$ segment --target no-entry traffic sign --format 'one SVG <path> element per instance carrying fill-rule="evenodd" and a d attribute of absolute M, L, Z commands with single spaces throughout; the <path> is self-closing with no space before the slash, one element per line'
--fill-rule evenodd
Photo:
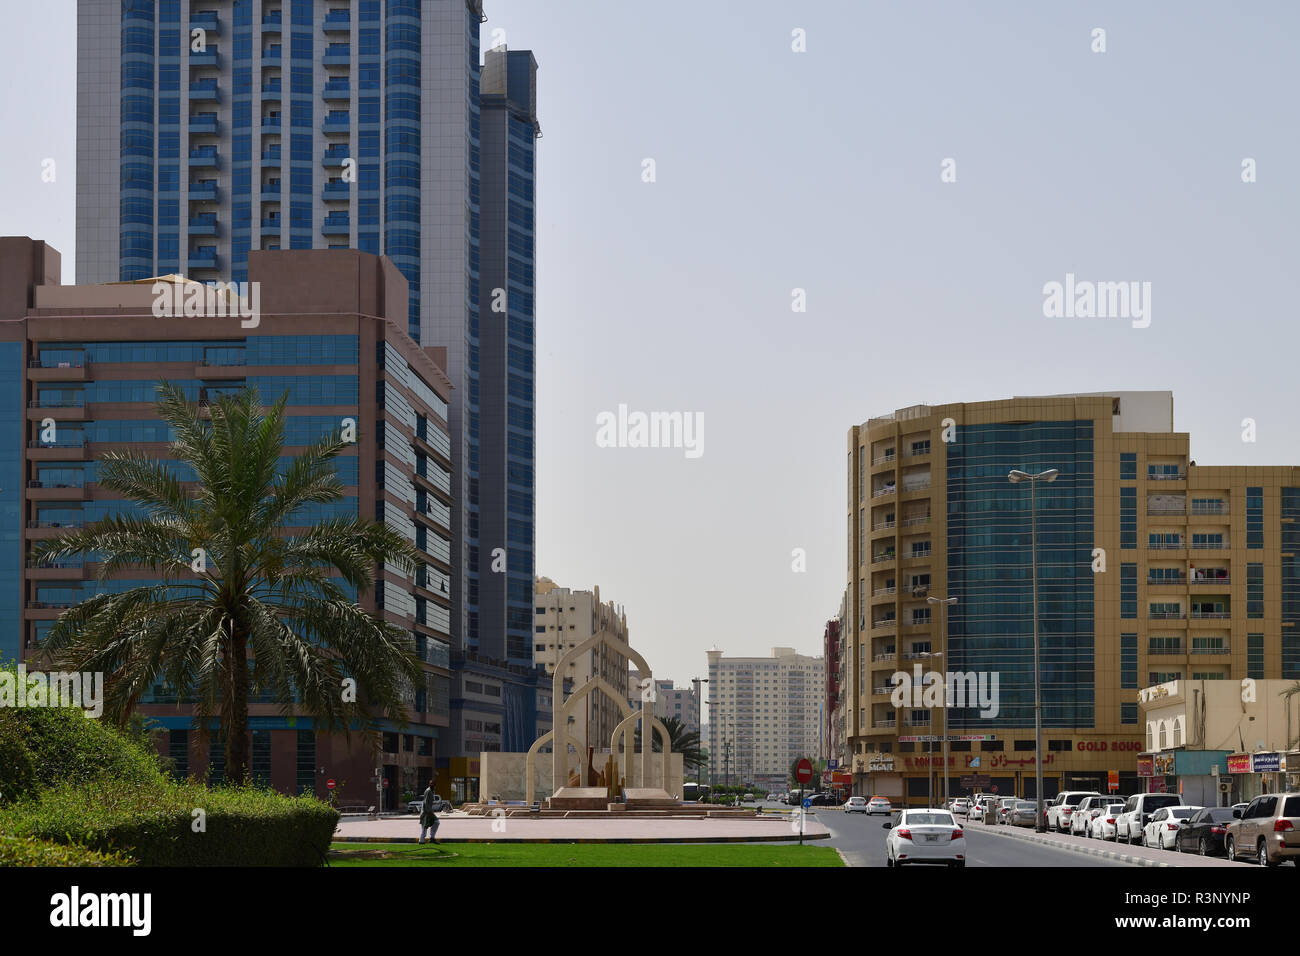
<path fill-rule="evenodd" d="M 812 778 L 813 772 L 811 762 L 806 758 L 801 758 L 796 766 L 796 779 L 801 783 L 808 783 Z"/>
<path fill-rule="evenodd" d="M 329 778 L 326 783 L 327 788 L 331 790 L 335 789 L 336 785 L 336 781 L 332 778 Z"/>

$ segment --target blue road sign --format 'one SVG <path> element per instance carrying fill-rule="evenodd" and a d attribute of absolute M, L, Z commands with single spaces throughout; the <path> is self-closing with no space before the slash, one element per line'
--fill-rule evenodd
<path fill-rule="evenodd" d="M 805 798 L 803 801 L 802 806 L 806 809 L 812 807 L 811 798 Z"/>

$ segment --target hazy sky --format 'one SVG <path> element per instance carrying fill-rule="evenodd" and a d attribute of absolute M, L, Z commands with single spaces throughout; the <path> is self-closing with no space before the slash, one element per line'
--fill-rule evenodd
<path fill-rule="evenodd" d="M 836 612 L 845 581 L 845 430 L 897 406 L 1113 388 L 1173 390 L 1176 429 L 1189 432 L 1200 464 L 1300 464 L 1300 427 L 1296 423 L 1300 144 L 1296 108 L 1299 8 L 1293 3 L 796 2 L 792 0 L 486 0 L 485 47 L 499 27 L 511 49 L 532 48 L 539 62 L 538 419 L 537 570 L 567 587 L 600 589 L 627 609 L 633 640 L 658 674 L 683 683 L 706 672 L 705 648 L 758 655 L 779 644 L 820 654 L 823 623 Z M 7 3 L 7 29 L 0 37 L 4 103 L 0 232 L 45 238 L 64 253 L 64 281 L 74 278 L 75 2 Z M 1045 319 L 1042 286 L 1070 272 L 1085 280 L 1151 282 L 1151 327 L 1137 330 L 1125 319 Z M 703 451 L 597 447 L 596 416 L 622 404 L 633 410 L 703 413 Z M 57 182 L 40 182 L 42 158 L 57 158 Z M 791 549 L 807 549 L 807 573 L 791 572 Z M 1241 442 L 1242 418 L 1258 420 L 1257 442 Z M 1255 159 L 1258 182 L 1242 183 L 1242 159 Z M 941 162 L 955 159 L 957 182 L 940 182 Z M 806 289 L 807 312 L 792 312 L 792 289 Z M 1092 30 L 1104 27 L 1106 52 L 1093 53 Z M 806 52 L 791 51 L 793 30 L 806 30 Z M 656 182 L 642 182 L 643 159 L 655 160 Z"/>

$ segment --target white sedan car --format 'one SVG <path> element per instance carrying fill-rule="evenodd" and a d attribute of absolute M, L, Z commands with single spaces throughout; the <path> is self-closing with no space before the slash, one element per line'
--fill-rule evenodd
<path fill-rule="evenodd" d="M 1155 811 L 1150 820 L 1143 828 L 1143 846 L 1164 849 L 1174 849 L 1177 832 L 1192 814 L 1202 808 L 1194 806 L 1174 806 L 1161 808 Z"/>
<path fill-rule="evenodd" d="M 1102 808 L 1100 812 L 1088 822 L 1087 831 L 1087 837 L 1112 840 L 1116 838 L 1116 824 L 1117 818 L 1124 808 L 1124 804 L 1118 802 L 1108 804 Z"/>
<path fill-rule="evenodd" d="M 942 809 L 907 809 L 901 811 L 897 821 L 884 824 L 889 833 L 886 839 L 887 867 L 896 867 L 915 862 L 941 862 L 953 867 L 964 867 L 966 863 L 966 846 L 964 832 L 950 812 Z"/>
<path fill-rule="evenodd" d="M 846 814 L 854 812 L 869 813 L 868 804 L 865 797 L 857 796 L 852 796 L 843 804 L 843 809 Z"/>
<path fill-rule="evenodd" d="M 878 796 L 873 796 L 868 803 L 868 807 L 867 811 L 869 814 L 882 813 L 888 815 L 892 813 L 892 805 L 888 799 Z"/>

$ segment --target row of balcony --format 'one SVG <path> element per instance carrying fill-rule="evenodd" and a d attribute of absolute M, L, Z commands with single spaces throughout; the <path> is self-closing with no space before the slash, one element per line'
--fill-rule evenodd
<path fill-rule="evenodd" d="M 190 166 L 194 168 L 220 169 L 222 164 L 218 148 L 214 145 L 198 147 L 190 150 L 188 156 Z M 339 147 L 334 145 L 321 156 L 321 165 L 328 167 L 341 167 L 346 159 L 350 158 L 351 154 L 347 146 Z M 280 167 L 283 161 L 281 148 L 276 147 L 262 151 L 260 164 L 265 167 Z M 215 198 L 215 183 L 212 197 L 206 198 Z"/>

